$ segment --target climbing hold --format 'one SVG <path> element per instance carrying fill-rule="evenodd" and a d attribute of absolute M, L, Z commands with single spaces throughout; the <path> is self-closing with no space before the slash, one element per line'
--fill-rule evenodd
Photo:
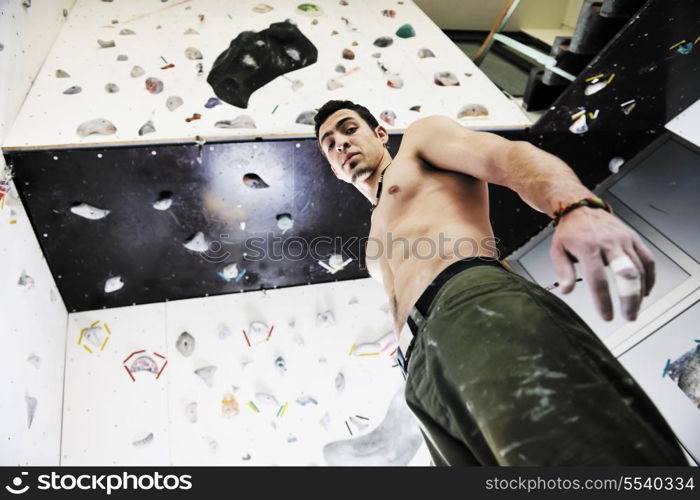
<path fill-rule="evenodd" d="M 394 88 L 399 89 L 403 87 L 403 80 L 400 75 L 396 74 L 390 74 L 388 77 L 387 82 L 387 86 Z"/>
<path fill-rule="evenodd" d="M 265 393 L 259 392 L 255 394 L 256 402 L 260 403 L 260 405 L 266 407 L 270 409 L 279 409 L 280 405 L 277 400 L 273 395 Z"/>
<path fill-rule="evenodd" d="M 111 48 L 116 46 L 114 40 L 101 40 L 101 39 L 97 41 L 101 48 Z"/>
<path fill-rule="evenodd" d="M 195 30 L 191 28 L 189 28 L 183 33 L 186 35 L 198 35 L 199 33 Z"/>
<path fill-rule="evenodd" d="M 218 273 L 225 281 L 229 282 L 234 279 L 239 275 L 239 270 L 236 263 L 233 263 L 226 266 Z"/>
<path fill-rule="evenodd" d="M 331 78 L 327 82 L 327 89 L 332 91 L 333 90 L 340 88 L 344 86 L 339 80 Z"/>
<path fill-rule="evenodd" d="M 413 106 L 408 110 L 412 111 L 419 112 L 421 111 L 421 105 L 415 105 L 417 106 Z"/>
<path fill-rule="evenodd" d="M 584 112 L 583 114 L 575 120 L 569 128 L 570 131 L 575 134 L 582 134 L 588 131 L 588 126 L 586 120 L 586 116 Z"/>
<path fill-rule="evenodd" d="M 41 364 L 41 360 L 39 356 L 32 352 L 27 359 L 27 363 L 28 362 L 33 365 L 36 369 L 39 369 Z"/>
<path fill-rule="evenodd" d="M 126 36 L 127 35 L 135 35 L 135 32 L 130 29 L 127 28 L 120 30 L 119 34 L 122 35 Z"/>
<path fill-rule="evenodd" d="M 354 425 L 356 426 L 359 431 L 361 431 L 368 427 L 370 425 L 363 419 L 361 419 L 355 416 L 350 416 L 348 420 Z"/>
<path fill-rule="evenodd" d="M 81 137 L 85 137 L 93 134 L 104 135 L 110 135 L 116 133 L 117 129 L 109 120 L 98 118 L 82 123 L 77 129 L 77 134 Z"/>
<path fill-rule="evenodd" d="M 193 121 L 201 119 L 201 114 L 197 113 L 194 113 L 192 116 L 185 119 L 186 122 L 189 123 Z"/>
<path fill-rule="evenodd" d="M 107 216 L 111 211 L 107 210 L 94 207 L 88 204 L 83 202 L 75 205 L 70 208 L 70 210 L 72 213 L 91 220 L 98 220 L 103 218 Z"/>
<path fill-rule="evenodd" d="M 206 251 L 209 247 L 209 243 L 205 236 L 202 232 L 197 232 L 194 236 L 187 240 L 183 245 L 189 250 L 200 253 Z"/>
<path fill-rule="evenodd" d="M 207 100 L 207 101 L 204 106 L 208 109 L 214 108 L 216 106 L 221 104 L 221 102 L 218 98 L 212 97 Z"/>
<path fill-rule="evenodd" d="M 188 420 L 192 423 L 196 423 L 198 419 L 197 408 L 197 402 L 190 402 L 185 408 L 185 415 L 187 419 Z"/>
<path fill-rule="evenodd" d="M 154 433 L 149 433 L 148 435 L 141 439 L 133 442 L 132 443 L 133 446 L 140 447 L 144 446 L 152 442 L 154 437 Z"/>
<path fill-rule="evenodd" d="M 23 270 L 18 281 L 18 285 L 24 288 L 26 289 L 24 290 L 29 290 L 33 288 L 35 283 L 34 279 L 30 276 L 26 274 L 24 270 Z"/>
<path fill-rule="evenodd" d="M 243 181 L 245 185 L 251 188 L 256 189 L 260 189 L 267 188 L 270 186 L 262 180 L 257 174 L 253 173 L 248 173 L 243 176 Z"/>
<path fill-rule="evenodd" d="M 71 86 L 63 92 L 63 94 L 68 95 L 72 95 L 80 93 L 82 90 L 82 88 L 78 86 Z"/>
<path fill-rule="evenodd" d="M 258 4 L 251 9 L 255 12 L 263 14 L 269 12 L 274 9 L 273 8 L 273 7 L 267 4 Z"/>
<path fill-rule="evenodd" d="M 625 162 L 624 158 L 617 156 L 619 157 L 613 157 L 610 161 L 608 166 L 611 173 L 615 174 L 618 173 L 620 168 L 624 163 Z"/>
<path fill-rule="evenodd" d="M 278 229 L 285 231 L 293 227 L 293 220 L 291 215 L 286 213 L 276 215 Z"/>
<path fill-rule="evenodd" d="M 404 39 L 409 38 L 416 36 L 416 34 L 414 28 L 409 24 L 404 24 L 397 30 L 395 34 L 399 37 Z"/>
<path fill-rule="evenodd" d="M 152 120 L 149 120 L 140 128 L 138 132 L 139 136 L 142 136 L 146 134 L 155 132 L 156 130 Z"/>
<path fill-rule="evenodd" d="M 119 87 L 114 83 L 107 83 L 105 86 L 105 91 L 108 93 L 115 93 L 119 92 Z"/>
<path fill-rule="evenodd" d="M 345 48 L 347 49 L 343 49 L 342 54 L 342 56 L 344 59 L 351 60 L 355 59 L 355 55 L 353 51 L 349 49 Z"/>
<path fill-rule="evenodd" d="M 382 10 L 382 15 L 386 17 L 395 18 L 396 14 L 396 11 L 389 9 L 386 9 Z"/>
<path fill-rule="evenodd" d="M 318 327 L 327 328 L 333 326 L 335 323 L 335 319 L 332 311 L 329 310 L 318 314 L 316 318 L 316 326 Z"/>
<path fill-rule="evenodd" d="M 358 344 L 353 348 L 352 353 L 355 356 L 359 356 L 371 354 L 378 354 L 382 352 L 386 352 L 395 347 L 397 342 L 396 335 L 392 332 L 388 332 L 374 342 L 369 342 Z"/>
<path fill-rule="evenodd" d="M 157 78 L 150 77 L 145 80 L 145 85 L 148 92 L 152 94 L 156 94 L 160 93 L 163 89 L 163 82 Z"/>
<path fill-rule="evenodd" d="M 249 328 L 247 334 L 249 339 L 251 343 L 256 344 L 267 339 L 269 334 L 270 330 L 267 325 L 263 322 L 259 321 L 254 321 L 250 323 Z"/>
<path fill-rule="evenodd" d="M 119 54 L 116 60 L 119 61 L 127 61 L 128 59 L 128 55 L 124 54 Z"/>
<path fill-rule="evenodd" d="M 340 372 L 336 375 L 334 386 L 335 384 L 336 391 L 339 396 L 344 391 L 345 385 L 345 378 L 344 373 Z"/>
<path fill-rule="evenodd" d="M 192 47 L 188 47 L 185 51 L 185 55 L 188 59 L 193 60 L 199 60 L 203 59 L 203 56 L 201 52 L 196 48 Z"/>
<path fill-rule="evenodd" d="M 450 72 L 445 71 L 441 72 L 436 72 L 434 75 L 434 83 L 440 86 L 456 86 L 460 85 L 459 81 L 456 75 Z"/>
<path fill-rule="evenodd" d="M 183 104 L 183 100 L 181 97 L 177 96 L 171 96 L 166 99 L 166 107 L 171 111 L 173 111 L 179 107 Z"/>
<path fill-rule="evenodd" d="M 98 349 L 103 343 L 107 334 L 102 325 L 98 324 L 84 329 L 83 334 L 84 339 Z"/>
<path fill-rule="evenodd" d="M 484 106 L 480 104 L 469 104 L 464 106 L 458 111 L 457 118 L 460 119 L 465 118 L 480 117 L 484 117 L 489 115 L 488 109 Z"/>
<path fill-rule="evenodd" d="M 393 111 L 389 110 L 385 110 L 380 113 L 380 119 L 384 121 L 391 126 L 395 126 L 396 115 Z"/>
<path fill-rule="evenodd" d="M 292 83 L 292 90 L 295 91 L 302 87 L 304 85 L 302 81 L 300 80 L 294 80 Z"/>
<path fill-rule="evenodd" d="M 219 327 L 218 332 L 218 336 L 220 340 L 224 340 L 232 335 L 232 333 L 228 326 L 224 324 L 220 324 Z"/>
<path fill-rule="evenodd" d="M 38 404 L 37 398 L 25 394 L 25 399 L 27 414 L 27 421 L 28 429 L 30 429 L 32 425 Z"/>
<path fill-rule="evenodd" d="M 421 58 L 426 58 L 435 57 L 434 53 L 429 49 L 427 48 L 420 48 L 418 52 L 418 57 Z"/>
<path fill-rule="evenodd" d="M 180 334 L 176 342 L 176 348 L 184 357 L 188 357 L 194 352 L 195 346 L 195 339 L 192 335 L 185 331 Z"/>
<path fill-rule="evenodd" d="M 323 428 L 327 431 L 329 430 L 330 423 L 331 419 L 330 414 L 326 412 L 319 422 Z"/>
<path fill-rule="evenodd" d="M 56 72 L 55 76 L 58 78 L 69 78 L 70 76 L 67 72 L 61 69 L 57 69 Z"/>
<path fill-rule="evenodd" d="M 317 5 L 309 3 L 302 3 L 297 6 L 296 11 L 297 13 L 309 16 L 319 16 L 323 14 L 323 11 L 321 7 Z"/>
<path fill-rule="evenodd" d="M 380 37 L 376 39 L 373 43 L 375 46 L 383 48 L 387 47 L 393 44 L 393 40 L 391 37 L 383 36 L 385 37 Z"/>
<path fill-rule="evenodd" d="M 168 191 L 161 192 L 158 200 L 153 203 L 153 208 L 157 210 L 164 211 L 170 208 L 172 204 L 172 193 Z"/>
<path fill-rule="evenodd" d="M 314 118 L 318 112 L 314 110 L 309 110 L 303 112 L 298 115 L 296 119 L 296 123 L 308 125 L 315 125 Z"/>
<path fill-rule="evenodd" d="M 216 122 L 215 126 L 219 128 L 256 128 L 256 124 L 252 117 L 248 115 L 240 115 L 232 120 L 221 120 Z"/>
<path fill-rule="evenodd" d="M 346 68 L 344 66 L 339 64 L 335 67 L 335 71 L 339 73 L 344 73 L 346 72 Z"/>
<path fill-rule="evenodd" d="M 589 84 L 584 90 L 584 94 L 587 96 L 593 95 L 603 89 L 608 85 L 607 81 L 600 81 L 598 82 Z"/>
<path fill-rule="evenodd" d="M 104 293 L 111 293 L 120 289 L 124 286 L 124 282 L 122 281 L 121 276 L 115 276 L 106 280 L 104 288 Z"/>
<path fill-rule="evenodd" d="M 296 403 L 302 406 L 305 406 L 309 404 L 318 405 L 318 401 L 314 398 L 310 396 L 300 396 L 300 397 L 296 399 Z"/>
<path fill-rule="evenodd" d="M 137 78 L 142 76 L 145 74 L 145 70 L 141 67 L 137 65 L 132 68 L 132 69 L 130 73 L 131 77 Z"/>
<path fill-rule="evenodd" d="M 208 387 L 213 387 L 213 377 L 217 369 L 216 366 L 208 366 L 197 369 L 193 372 L 200 377 Z"/>
<path fill-rule="evenodd" d="M 682 44 L 677 47 L 677 52 L 683 55 L 686 55 L 691 53 L 693 49 L 694 44 L 695 43 L 691 41 Z M 695 44 L 698 41 L 696 40 Z"/>
<path fill-rule="evenodd" d="M 206 441 L 210 452 L 214 453 L 218 452 L 219 448 L 219 446 L 218 442 L 214 439 L 210 437 L 204 437 L 203 439 Z"/>
<path fill-rule="evenodd" d="M 331 32 L 331 36 L 337 35 L 338 33 L 338 31 L 334 30 Z"/>
<path fill-rule="evenodd" d="M 621 104 L 620 106 L 622 110 L 625 115 L 629 115 L 634 109 L 636 106 L 636 100 L 632 99 Z"/>
<path fill-rule="evenodd" d="M 143 355 L 136 358 L 133 362 L 130 367 L 130 371 L 134 373 L 143 371 L 152 373 L 157 374 L 159 370 L 157 364 L 153 358 L 147 355 Z M 87 331 L 85 335 L 87 336 Z"/>
<path fill-rule="evenodd" d="M 280 375 L 284 375 L 285 374 L 287 370 L 285 361 L 283 357 L 280 356 L 276 358 L 274 363 L 277 370 Z"/>
<path fill-rule="evenodd" d="M 221 408 L 223 417 L 227 419 L 239 414 L 239 407 L 237 402 L 235 398 L 231 393 L 227 392 L 222 398 Z"/>

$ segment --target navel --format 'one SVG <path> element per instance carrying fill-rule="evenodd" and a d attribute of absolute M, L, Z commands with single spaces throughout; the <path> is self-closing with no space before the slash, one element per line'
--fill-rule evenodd
<path fill-rule="evenodd" d="M 398 185 L 393 185 L 389 188 L 388 193 L 390 194 L 394 194 L 400 191 L 400 189 Z"/>

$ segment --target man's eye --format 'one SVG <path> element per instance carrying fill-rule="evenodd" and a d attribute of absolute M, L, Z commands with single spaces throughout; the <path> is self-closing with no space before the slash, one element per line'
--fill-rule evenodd
<path fill-rule="evenodd" d="M 327 150 L 330 151 L 330 150 L 333 146 L 333 142 L 332 141 L 328 143 Z"/>
<path fill-rule="evenodd" d="M 356 129 L 356 127 L 351 127 L 347 129 L 348 134 L 349 133 L 353 133 Z"/>

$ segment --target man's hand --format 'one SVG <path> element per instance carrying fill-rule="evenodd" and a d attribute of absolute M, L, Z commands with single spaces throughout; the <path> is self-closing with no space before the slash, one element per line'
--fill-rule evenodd
<path fill-rule="evenodd" d="M 636 319 L 640 308 L 642 297 L 648 295 L 655 282 L 655 265 L 653 256 L 635 232 L 614 216 L 601 209 L 581 207 L 563 216 L 555 230 L 550 253 L 562 292 L 569 293 L 574 287 L 576 277 L 574 263 L 578 262 L 581 266 L 584 280 L 588 282 L 596 305 L 603 318 L 607 321 L 613 320 L 613 310 L 605 266 L 609 266 L 614 274 L 622 312 L 630 322 Z"/>

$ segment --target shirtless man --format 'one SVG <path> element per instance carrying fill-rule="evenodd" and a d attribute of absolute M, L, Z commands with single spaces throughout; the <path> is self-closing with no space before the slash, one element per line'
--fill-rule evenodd
<path fill-rule="evenodd" d="M 402 366 L 407 374 L 405 399 L 418 419 L 436 465 L 668 465 L 687 464 L 668 425 L 644 393 L 584 322 L 556 296 L 503 268 L 498 262 L 493 232 L 489 222 L 487 182 L 511 187 L 530 206 L 558 219 L 550 252 L 563 293 L 572 291 L 576 278 L 574 263 L 578 262 L 603 318 L 612 320 L 612 307 L 605 266 L 613 270 L 624 316 L 631 321 L 637 316 L 642 298 L 654 285 L 654 260 L 638 236 L 605 208 L 561 160 L 525 142 L 512 142 L 493 134 L 469 131 L 447 117 L 432 116 L 415 121 L 405 132 L 394 159 L 386 148 L 389 135 L 366 108 L 348 101 L 328 101 L 316 115 L 316 137 L 337 179 L 353 184 L 373 205 L 366 261 L 371 276 L 383 284 L 389 300 L 400 345 L 407 346 Z"/>

